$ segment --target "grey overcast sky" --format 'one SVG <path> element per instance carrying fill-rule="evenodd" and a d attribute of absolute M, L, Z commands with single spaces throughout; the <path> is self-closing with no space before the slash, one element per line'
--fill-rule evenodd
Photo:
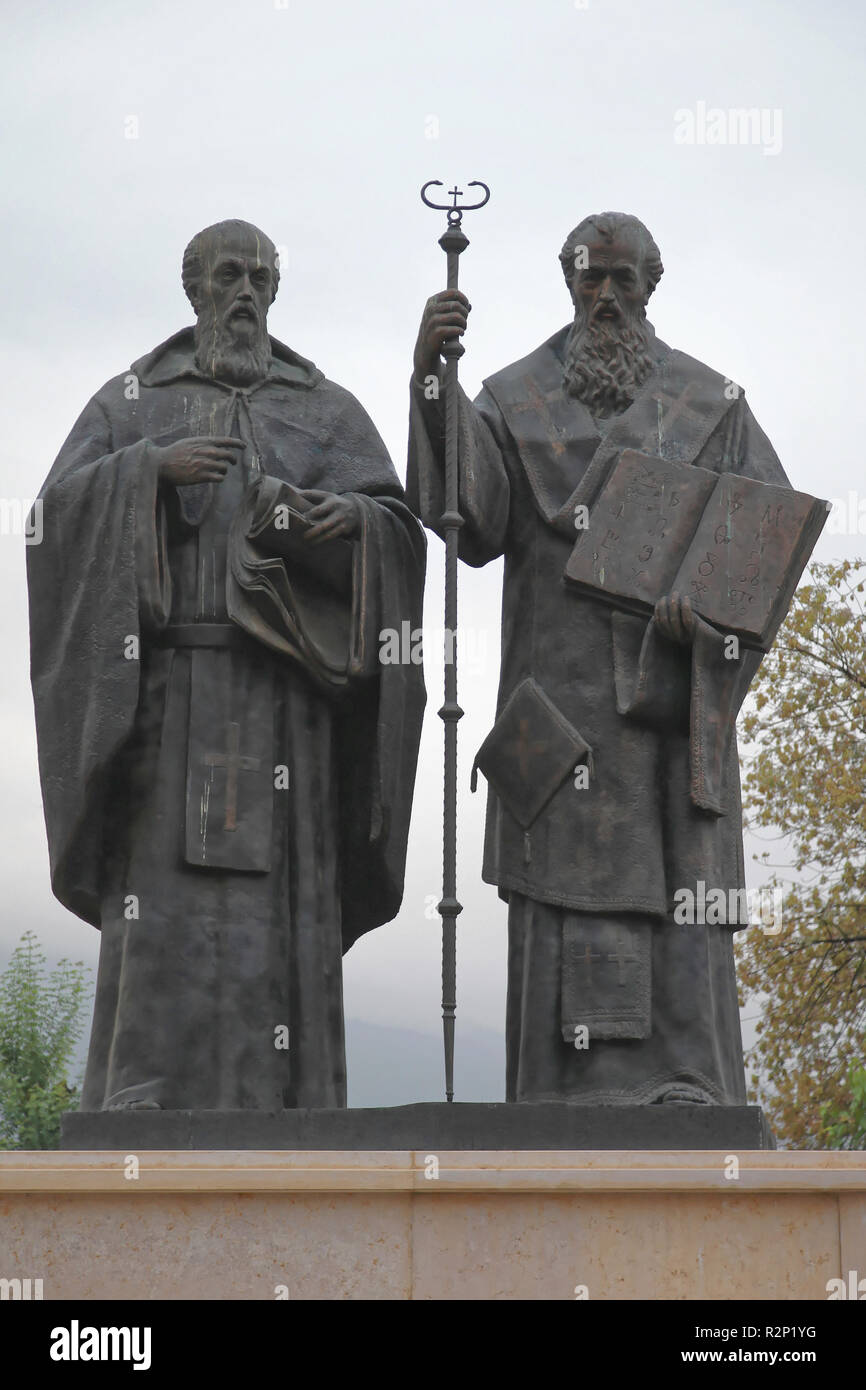
<path fill-rule="evenodd" d="M 720 0 L 371 0 L 365 6 L 345 0 L 152 0 L 146 6 L 94 0 L 3 0 L 2 140 L 5 187 L 0 495 L 9 501 L 32 499 L 79 411 L 101 383 L 192 319 L 180 285 L 181 251 L 196 229 L 235 216 L 259 224 L 281 248 L 283 274 L 270 328 L 362 400 L 404 475 L 408 376 L 418 319 L 426 297 L 442 285 L 441 217 L 422 207 L 418 188 L 427 179 L 487 181 L 492 201 L 465 223 L 471 240 L 460 273 L 474 306 L 461 371 L 466 389 L 530 350 L 568 320 L 570 307 L 556 256 L 567 233 L 586 213 L 617 208 L 642 217 L 660 245 L 666 271 L 649 311 L 660 337 L 741 382 L 796 487 L 845 502 L 844 516 L 819 542 L 818 557 L 864 554 L 866 529 L 853 508 L 866 494 L 863 459 L 864 8 L 860 0 L 724 2 Z M 3 634 L 0 966 L 25 928 L 37 930 L 49 953 L 95 961 L 99 935 L 63 910 L 50 895 L 29 686 L 23 544 L 19 535 L 0 535 Z M 440 667 L 435 650 L 426 663 L 429 695 L 403 909 L 395 922 L 365 938 L 345 959 L 346 1014 L 369 1023 L 433 1033 L 439 1027 L 439 934 L 441 758 Z M 457 1089 L 460 1094 L 460 1024 L 502 1033 L 505 979 L 505 908 L 479 878 L 484 796 L 467 793 L 471 757 L 492 723 L 497 675 L 501 567 L 461 571 L 461 618 L 471 639 L 461 671 L 460 889 Z M 752 143 L 710 143 L 707 135 L 731 134 L 727 112 L 755 108 L 764 123 Z M 442 546 L 431 537 L 426 622 L 441 629 Z"/>

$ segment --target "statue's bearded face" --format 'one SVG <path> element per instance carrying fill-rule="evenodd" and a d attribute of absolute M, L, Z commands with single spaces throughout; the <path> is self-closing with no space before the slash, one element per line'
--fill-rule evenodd
<path fill-rule="evenodd" d="M 267 376 L 271 355 L 270 342 L 267 331 L 267 313 L 274 294 L 273 268 L 254 241 L 239 240 L 234 244 L 217 244 L 206 247 L 202 259 L 202 275 L 196 291 L 197 324 L 195 329 L 196 361 L 201 371 L 238 387 L 251 385 Z"/>
<path fill-rule="evenodd" d="M 622 412 L 631 402 L 654 367 L 645 312 L 647 296 L 639 240 L 624 231 L 611 240 L 600 237 L 587 243 L 574 272 L 571 287 L 575 310 L 574 325 L 566 346 L 564 373 L 566 391 L 582 400 L 596 418 Z"/>

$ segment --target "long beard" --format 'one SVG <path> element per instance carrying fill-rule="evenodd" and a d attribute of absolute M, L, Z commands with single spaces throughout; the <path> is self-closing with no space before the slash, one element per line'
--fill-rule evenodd
<path fill-rule="evenodd" d="M 581 308 L 577 314 L 566 345 L 563 373 L 566 392 L 581 400 L 596 418 L 620 413 L 630 405 L 655 366 L 650 349 L 650 331 L 644 317 L 611 323 L 602 319 L 588 322 Z"/>
<path fill-rule="evenodd" d="M 225 320 L 218 320 L 209 307 L 203 307 L 199 313 L 195 327 L 195 360 L 201 371 L 219 380 L 238 386 L 248 386 L 262 380 L 268 373 L 272 355 L 270 341 L 264 324 L 259 324 L 254 339 L 239 336 Z"/>

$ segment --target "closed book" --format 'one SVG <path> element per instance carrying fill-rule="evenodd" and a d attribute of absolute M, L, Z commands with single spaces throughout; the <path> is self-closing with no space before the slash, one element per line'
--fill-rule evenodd
<path fill-rule="evenodd" d="M 568 776 L 582 763 L 590 763 L 591 749 L 580 733 L 576 730 L 532 677 L 527 677 L 514 689 L 477 754 L 475 762 L 507 809 L 524 830 L 529 828 Z M 476 771 L 473 767 L 473 790 Z"/>
<path fill-rule="evenodd" d="M 256 520 L 248 535 L 267 553 L 277 555 L 287 562 L 288 567 L 297 566 L 337 594 L 344 596 L 351 594 L 354 551 L 353 543 L 342 538 L 328 539 L 312 543 L 305 538 L 313 525 L 306 515 L 312 505 L 297 489 L 283 482 L 278 493 L 262 518 Z"/>

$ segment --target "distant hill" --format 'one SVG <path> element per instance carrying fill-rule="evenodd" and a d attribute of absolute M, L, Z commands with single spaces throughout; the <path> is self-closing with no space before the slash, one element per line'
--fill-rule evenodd
<path fill-rule="evenodd" d="M 346 1032 L 348 1082 L 348 1106 L 353 1107 L 402 1105 L 422 1101 L 444 1100 L 444 1055 L 441 1035 L 382 1026 L 347 1017 Z M 491 1031 L 457 1021 L 455 1046 L 455 1099 L 459 1101 L 503 1101 L 505 1097 L 505 1037 Z"/>

